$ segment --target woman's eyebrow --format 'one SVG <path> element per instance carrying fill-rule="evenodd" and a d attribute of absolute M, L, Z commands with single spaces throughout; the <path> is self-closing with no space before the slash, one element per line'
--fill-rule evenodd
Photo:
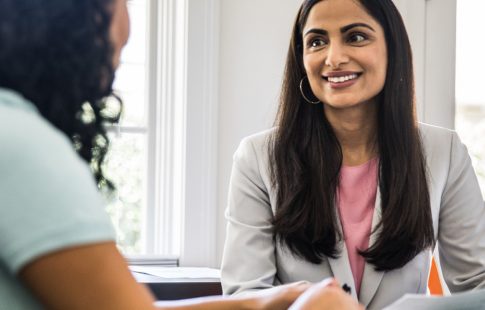
<path fill-rule="evenodd" d="M 370 25 L 363 23 L 353 23 L 340 28 L 340 32 L 343 33 L 347 32 L 348 31 L 353 28 L 358 27 L 364 27 L 369 29 L 375 32 L 375 31 Z M 313 33 L 323 35 L 328 35 L 328 33 L 326 30 L 318 28 L 311 28 L 313 29 L 309 29 L 304 35 L 304 37 L 311 33 Z"/>
<path fill-rule="evenodd" d="M 327 31 L 322 29 L 317 28 L 313 28 L 309 30 L 305 33 L 304 37 L 311 33 L 313 33 L 323 35 L 327 35 L 328 33 Z"/>
<path fill-rule="evenodd" d="M 341 33 L 344 33 L 353 28 L 358 27 L 364 27 L 369 29 L 375 32 L 375 31 L 370 25 L 363 23 L 354 23 L 343 27 L 340 29 Z"/>

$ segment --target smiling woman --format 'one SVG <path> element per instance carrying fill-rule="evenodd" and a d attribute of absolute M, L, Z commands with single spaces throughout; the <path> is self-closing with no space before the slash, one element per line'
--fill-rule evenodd
<path fill-rule="evenodd" d="M 352 288 L 352 295 L 369 309 L 380 309 L 407 293 L 426 293 L 431 254 L 437 240 L 444 277 L 452 292 L 485 287 L 485 264 L 481 259 L 485 254 L 485 242 L 478 237 L 485 232 L 485 208 L 466 149 L 454 132 L 420 123 L 416 120 L 413 70 L 410 44 L 403 21 L 392 0 L 304 0 L 297 15 L 288 52 L 279 108 L 274 128 L 243 140 L 235 154 L 226 216 L 229 223 L 222 267 L 222 280 L 224 293 L 237 294 L 300 280 L 317 281 L 332 275 Z"/>
<path fill-rule="evenodd" d="M 303 63 L 312 89 L 319 100 L 325 104 L 327 118 L 333 107 L 337 109 L 357 105 L 374 99 L 384 86 L 387 66 L 387 52 L 384 31 L 377 21 L 355 4 L 349 6 L 347 2 L 340 2 L 324 1 L 318 3 L 309 13 L 303 33 Z"/>

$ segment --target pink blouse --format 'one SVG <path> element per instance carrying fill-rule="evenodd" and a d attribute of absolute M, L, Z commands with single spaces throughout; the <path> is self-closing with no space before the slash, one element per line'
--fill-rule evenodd
<path fill-rule="evenodd" d="M 365 262 L 364 258 L 358 254 L 357 250 L 365 250 L 368 248 L 377 189 L 378 158 L 375 158 L 364 164 L 357 166 L 342 166 L 340 174 L 340 181 L 337 196 L 337 201 L 342 228 L 346 246 L 348 251 L 349 260 L 356 288 L 357 295 L 359 294 L 364 270 Z"/>

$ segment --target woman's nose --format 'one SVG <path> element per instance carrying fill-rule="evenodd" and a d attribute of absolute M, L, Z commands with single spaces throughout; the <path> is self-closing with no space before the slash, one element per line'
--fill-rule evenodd
<path fill-rule="evenodd" d="M 348 62 L 349 58 L 346 52 L 345 47 L 341 45 L 343 44 L 337 43 L 332 43 L 328 46 L 327 51 L 327 53 L 325 61 L 325 65 L 328 66 L 333 69 L 337 69 L 343 64 Z"/>

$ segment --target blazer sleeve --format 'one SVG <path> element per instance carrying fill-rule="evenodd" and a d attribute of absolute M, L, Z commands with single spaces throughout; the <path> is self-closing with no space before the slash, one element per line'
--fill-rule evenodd
<path fill-rule="evenodd" d="M 221 281 L 224 294 L 237 294 L 272 287 L 276 273 L 275 260 L 275 245 L 273 241 L 272 226 L 273 213 L 272 213 L 268 191 L 263 181 L 260 169 L 267 169 L 267 167 L 260 167 L 257 154 L 262 154 L 261 150 L 256 148 L 254 142 L 247 138 L 242 141 L 234 155 L 228 195 L 228 206 L 226 210 L 227 231 L 221 269 Z"/>
<path fill-rule="evenodd" d="M 451 132 L 451 150 L 448 176 L 442 197 L 439 221 L 438 246 L 441 267 L 444 278 L 451 292 L 458 292 L 478 288 L 485 288 L 485 204 L 466 148 L 455 132 Z"/>

